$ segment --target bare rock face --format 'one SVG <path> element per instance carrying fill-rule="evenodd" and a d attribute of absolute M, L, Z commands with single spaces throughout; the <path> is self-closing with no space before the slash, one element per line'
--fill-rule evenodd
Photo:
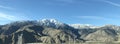
<path fill-rule="evenodd" d="M 40 40 L 44 43 L 54 43 L 54 41 L 51 37 L 47 36 L 43 36 L 39 38 L 41 39 Z"/>
<path fill-rule="evenodd" d="M 117 34 L 113 32 L 115 31 L 114 30 L 108 29 L 100 29 L 95 32 L 89 34 L 84 38 L 85 40 L 94 41 L 104 41 L 102 42 L 109 41 L 114 41 L 118 38 L 116 38 Z"/>
<path fill-rule="evenodd" d="M 58 29 L 49 28 L 45 28 L 43 31 L 43 34 L 48 36 L 53 40 L 52 43 L 63 43 L 71 41 L 75 41 L 77 40 L 73 40 L 76 38 L 75 34 L 69 34 L 73 32 L 66 32 L 62 30 Z"/>
<path fill-rule="evenodd" d="M 0 42 L 4 44 L 21 44 L 19 43 L 23 44 L 20 42 L 27 43 L 37 43 L 35 42 L 42 43 L 65 43 L 69 41 L 76 41 L 75 39 L 79 39 L 77 41 L 83 41 L 78 38 L 76 38 L 77 34 L 76 36 L 71 30 L 65 31 L 67 30 L 53 28 L 42 26 L 44 27 L 37 25 L 26 25 L 22 27 L 21 27 L 18 29 L 14 30 L 14 31 L 7 34 L 3 34 L 6 33 L 8 33 L 5 31 L 8 31 L 9 30 L 10 31 L 13 29 L 6 28 L 6 30 L 4 30 L 5 32 L 2 32 L 1 36 L 0 34 L 0 39 L 1 41 Z M 12 26 L 7 26 L 10 27 Z"/>

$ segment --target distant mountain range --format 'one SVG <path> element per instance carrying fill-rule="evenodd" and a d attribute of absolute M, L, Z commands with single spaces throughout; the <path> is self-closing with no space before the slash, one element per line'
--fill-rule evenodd
<path fill-rule="evenodd" d="M 43 20 L 27 21 L 18 21 L 3 25 L 0 25 L 0 44 L 18 44 L 22 43 L 20 44 L 27 43 L 65 43 L 72 42 L 81 43 L 81 42 L 83 43 L 89 41 L 99 41 L 103 42 L 116 41 L 120 41 L 120 26 L 112 25 L 96 26 L 85 24 L 86 25 L 80 24 L 66 24 L 58 21 L 54 19 L 41 19 Z"/>

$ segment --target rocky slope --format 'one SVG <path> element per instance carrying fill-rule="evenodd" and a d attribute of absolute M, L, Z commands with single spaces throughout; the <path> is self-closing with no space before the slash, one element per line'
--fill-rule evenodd
<path fill-rule="evenodd" d="M 27 43 L 65 43 L 72 42 L 76 42 L 81 43 L 79 42 L 94 41 L 118 41 L 118 37 L 120 40 L 119 34 L 120 30 L 120 26 L 111 25 L 107 25 L 98 27 L 97 26 L 79 25 L 68 25 L 64 23 L 62 23 L 54 19 L 42 19 L 44 20 L 34 21 L 18 21 L 14 22 L 4 25 L 0 25 L 0 44 L 18 44 L 22 43 L 20 44 Z M 78 27 L 80 28 L 76 28 L 76 26 Z"/>

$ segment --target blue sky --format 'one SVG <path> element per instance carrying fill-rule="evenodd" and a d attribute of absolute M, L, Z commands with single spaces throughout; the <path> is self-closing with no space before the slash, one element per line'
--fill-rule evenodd
<path fill-rule="evenodd" d="M 38 20 L 46 18 L 49 19 L 47 18 L 53 19 L 53 18 L 65 23 L 70 24 L 85 24 L 100 25 L 111 24 L 116 25 L 120 25 L 120 0 L 0 0 L 0 24 L 4 24 L 15 21 L 22 20 Z"/>

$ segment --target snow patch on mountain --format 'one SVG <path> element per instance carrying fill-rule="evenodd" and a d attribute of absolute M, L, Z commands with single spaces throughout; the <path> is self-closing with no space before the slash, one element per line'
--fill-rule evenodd
<path fill-rule="evenodd" d="M 59 21 L 55 19 L 41 19 L 43 20 L 39 20 L 38 23 L 43 26 L 56 27 L 57 28 L 61 26 L 64 26 L 66 24 L 59 22 L 61 21 Z"/>
<path fill-rule="evenodd" d="M 78 29 L 86 29 L 95 28 L 99 28 L 99 26 L 95 26 L 90 24 L 70 24 L 70 26 L 75 28 Z"/>

